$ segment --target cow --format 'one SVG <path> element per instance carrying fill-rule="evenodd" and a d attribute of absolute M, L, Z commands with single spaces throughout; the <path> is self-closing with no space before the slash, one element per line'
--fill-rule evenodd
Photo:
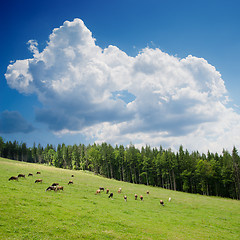
<path fill-rule="evenodd" d="M 149 194 L 149 193 L 148 189 L 146 193 Z"/>
<path fill-rule="evenodd" d="M 74 177 L 74 175 L 71 175 L 71 177 Z"/>
<path fill-rule="evenodd" d="M 41 182 L 42 184 L 42 179 L 39 179 L 35 180 L 35 183 Z"/>
<path fill-rule="evenodd" d="M 106 189 L 106 194 L 110 193 L 109 192 L 109 189 Z"/>
<path fill-rule="evenodd" d="M 124 199 L 126 202 L 127 200 L 127 196 L 125 194 Z"/>
<path fill-rule="evenodd" d="M 143 197 L 144 196 L 140 195 L 140 198 L 143 202 Z"/>
<path fill-rule="evenodd" d="M 113 193 L 110 193 L 109 198 L 113 198 Z"/>
<path fill-rule="evenodd" d="M 163 207 L 164 205 L 164 204 L 163 200 L 160 200 L 160 203 Z"/>
<path fill-rule="evenodd" d="M 171 202 L 171 197 L 169 197 L 169 202 Z"/>
<path fill-rule="evenodd" d="M 73 184 L 73 181 L 71 179 L 68 183 L 68 185 L 71 184 Z"/>
<path fill-rule="evenodd" d="M 50 186 L 44 191 L 48 191 L 51 190 L 49 191 L 54 190 L 55 191 L 56 190 L 56 186 Z"/>
<path fill-rule="evenodd" d="M 121 193 L 122 191 L 122 189 L 120 187 L 118 190 L 118 193 Z"/>
<path fill-rule="evenodd" d="M 98 189 L 95 194 L 100 194 L 102 192 L 100 191 L 102 190 Z"/>
<path fill-rule="evenodd" d="M 137 194 L 135 194 L 135 200 L 137 200 Z"/>
<path fill-rule="evenodd" d="M 33 174 L 31 173 L 29 173 L 28 176 L 33 176 Z"/>
<path fill-rule="evenodd" d="M 60 184 L 58 183 L 54 183 L 50 186 L 58 186 Z"/>
<path fill-rule="evenodd" d="M 42 173 L 38 171 L 36 174 L 40 174 Z"/>
<path fill-rule="evenodd" d="M 22 177 L 25 178 L 25 175 L 24 174 L 20 174 L 19 173 L 18 178 Z"/>
<path fill-rule="evenodd" d="M 104 187 L 99 187 L 99 188 L 100 191 L 104 191 L 105 190 Z"/>
<path fill-rule="evenodd" d="M 9 178 L 9 182 L 11 180 L 17 180 L 18 182 L 18 177 L 17 176 L 13 176 Z"/>
<path fill-rule="evenodd" d="M 62 190 L 63 192 L 63 186 L 57 186 L 55 191 Z"/>

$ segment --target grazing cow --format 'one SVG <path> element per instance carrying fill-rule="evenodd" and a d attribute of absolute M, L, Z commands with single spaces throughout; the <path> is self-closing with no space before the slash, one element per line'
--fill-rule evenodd
<path fill-rule="evenodd" d="M 137 200 L 137 194 L 135 194 L 135 200 Z"/>
<path fill-rule="evenodd" d="M 29 173 L 28 176 L 33 176 L 33 174 L 31 173 Z"/>
<path fill-rule="evenodd" d="M 20 174 L 19 173 L 18 178 L 22 177 L 25 178 L 25 175 L 24 174 Z"/>
<path fill-rule="evenodd" d="M 113 193 L 110 193 L 109 198 L 113 198 Z"/>
<path fill-rule="evenodd" d="M 50 186 L 44 191 L 49 191 L 54 190 L 55 191 L 56 190 L 56 186 Z"/>
<path fill-rule="evenodd" d="M 50 186 L 55 186 L 59 185 L 59 183 L 54 183 Z"/>
<path fill-rule="evenodd" d="M 144 196 L 140 195 L 140 198 L 143 202 L 143 197 Z"/>
<path fill-rule="evenodd" d="M 95 194 L 100 194 L 101 193 L 100 189 L 98 189 Z"/>
<path fill-rule="evenodd" d="M 122 189 L 120 187 L 118 190 L 118 193 L 121 193 Z"/>
<path fill-rule="evenodd" d="M 38 171 L 36 174 L 40 174 L 42 173 Z"/>
<path fill-rule="evenodd" d="M 73 184 L 73 181 L 71 179 L 68 183 L 68 185 L 71 184 Z"/>
<path fill-rule="evenodd" d="M 169 197 L 169 202 L 171 202 L 171 197 Z"/>
<path fill-rule="evenodd" d="M 126 202 L 127 200 L 127 196 L 125 194 L 124 199 Z"/>
<path fill-rule="evenodd" d="M 160 200 L 160 203 L 163 207 L 164 205 L 164 204 L 163 200 Z"/>
<path fill-rule="evenodd" d="M 148 189 L 146 193 L 149 194 L 149 193 Z"/>
<path fill-rule="evenodd" d="M 104 187 L 99 187 L 99 190 L 104 191 L 105 190 Z"/>
<path fill-rule="evenodd" d="M 18 177 L 17 176 L 13 176 L 9 178 L 9 182 L 11 180 L 17 180 L 18 182 Z"/>
<path fill-rule="evenodd" d="M 56 191 L 61 190 L 63 191 L 63 186 L 57 186 L 56 189 Z"/>
<path fill-rule="evenodd" d="M 106 194 L 110 193 L 109 192 L 109 189 L 106 189 Z"/>
<path fill-rule="evenodd" d="M 71 175 L 71 177 L 74 177 L 74 175 Z"/>
<path fill-rule="evenodd" d="M 41 182 L 42 184 L 42 179 L 39 179 L 35 180 L 35 183 Z"/>

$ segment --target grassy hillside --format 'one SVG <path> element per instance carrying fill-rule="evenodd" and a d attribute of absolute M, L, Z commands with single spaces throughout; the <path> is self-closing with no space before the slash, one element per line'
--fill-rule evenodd
<path fill-rule="evenodd" d="M 88 172 L 66 170 L 42 165 L 13 161 L 1 158 L 0 159 L 0 239 L 101 239 L 230 239 L 240 239 L 240 201 L 182 193 L 143 185 L 137 185 L 104 178 Z M 48 192 L 44 190 L 54 182 L 58 182 L 65 188 L 63 192 Z M 35 176 L 8 182 L 9 177 L 18 175 L 20 173 L 27 174 L 32 172 Z M 94 194 L 99 187 L 109 188 L 114 195 L 113 199 L 109 199 L 107 194 L 103 192 L 99 195 Z M 134 200 L 134 193 L 144 196 L 144 201 Z M 43 179 L 43 183 L 34 183 L 37 178 Z M 160 199 L 165 201 L 164 207 L 159 204 Z M 120 186 L 123 192 L 119 195 L 117 191 Z M 123 198 L 125 194 L 129 198 L 126 203 Z M 69 180 L 73 180 L 73 185 L 67 185 Z M 41 171 L 41 175 L 36 175 L 37 171 Z M 148 189 L 150 194 L 145 194 Z M 168 202 L 170 196 L 172 201 Z"/>

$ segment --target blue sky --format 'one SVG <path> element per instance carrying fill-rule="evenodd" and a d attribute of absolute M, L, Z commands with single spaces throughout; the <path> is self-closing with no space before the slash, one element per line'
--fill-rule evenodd
<path fill-rule="evenodd" d="M 180 144 L 190 150 L 221 152 L 223 148 L 231 150 L 234 144 L 238 149 L 240 138 L 240 101 L 239 97 L 240 35 L 239 27 L 240 19 L 238 1 L 140 1 L 133 0 L 111 1 L 27 1 L 9 1 L 1 2 L 0 29 L 1 33 L 0 46 L 1 57 L 0 62 L 0 135 L 6 141 L 26 142 L 28 146 L 32 146 L 33 142 L 40 143 L 44 146 L 48 143 L 55 145 L 59 143 L 72 144 L 100 142 L 105 141 L 113 145 L 133 143 L 137 146 L 148 144 L 153 147 L 161 146 L 178 150 Z"/>

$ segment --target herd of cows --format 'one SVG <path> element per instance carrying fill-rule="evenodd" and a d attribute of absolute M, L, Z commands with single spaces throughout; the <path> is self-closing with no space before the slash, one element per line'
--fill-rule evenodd
<path fill-rule="evenodd" d="M 102 187 L 100 187 L 96 192 L 95 194 L 100 194 L 102 190 L 103 192 L 105 189 Z M 134 197 L 136 201 L 138 199 L 138 195 L 136 194 L 134 194 Z M 111 198 L 113 198 L 113 193 L 111 192 L 108 197 Z M 160 200 L 160 203 L 163 207 L 164 205 L 164 201 L 162 200 Z M 122 193 L 122 189 L 120 187 L 118 190 L 118 193 Z M 141 194 L 139 197 L 141 201 L 143 201 L 143 197 Z M 127 201 L 127 197 L 125 194 L 124 197 L 123 197 L 125 201 Z M 109 193 L 109 189 L 106 189 L 106 195 L 107 194 Z M 149 195 L 149 191 L 145 192 L 148 194 L 146 195 Z M 169 201 L 171 201 L 171 198 L 169 198 Z"/>
<path fill-rule="evenodd" d="M 62 190 L 63 192 L 63 186 L 59 186 L 59 183 L 53 183 L 52 185 L 48 187 L 45 191 L 50 191 L 52 190 L 57 191 Z M 9 178 L 9 181 L 14 180 L 18 181 L 19 178 L 25 178 L 25 174 L 18 174 L 18 176 L 13 176 Z M 36 178 L 35 183 L 42 183 L 43 180 L 41 179 L 37 179 Z M 29 172 L 28 177 L 33 176 L 33 175 L 34 174 L 30 173 Z M 69 184 L 73 184 L 73 181 L 71 180 L 67 183 Z M 40 174 L 42 173 L 38 171 L 36 174 Z M 71 176 L 74 177 L 74 175 Z"/>
<path fill-rule="evenodd" d="M 63 192 L 63 186 L 60 186 L 59 183 L 53 183 L 52 185 L 48 187 L 45 191 L 58 191 L 62 190 Z M 9 181 L 14 180 L 18 181 L 19 178 L 25 178 L 25 174 L 18 174 L 18 176 L 13 176 L 9 178 Z M 100 193 L 105 191 L 105 189 L 104 187 L 100 187 L 97 190 L 95 194 L 100 194 Z M 106 189 L 106 194 L 109 194 L 108 198 L 113 198 L 113 192 L 109 193 L 109 189 Z M 36 178 L 35 183 L 42 183 L 42 179 L 37 179 Z M 163 207 L 164 205 L 164 201 L 162 200 L 160 200 L 160 203 Z M 138 196 L 136 193 L 134 196 L 135 200 L 139 199 L 138 198 Z M 122 193 L 122 189 L 120 187 L 118 190 L 118 193 Z M 69 180 L 68 185 L 71 184 L 73 184 L 73 181 L 71 180 Z M 141 194 L 139 197 L 141 201 L 143 201 L 143 197 Z M 29 172 L 28 177 L 33 176 L 33 174 Z M 124 200 L 127 201 L 127 197 L 128 196 L 124 195 Z M 35 173 L 38 174 L 42 174 L 39 171 Z M 149 191 L 147 191 L 146 194 L 149 195 Z M 169 197 L 169 202 L 171 201 L 171 197 Z M 74 175 L 71 175 L 71 177 L 74 177 Z"/>

